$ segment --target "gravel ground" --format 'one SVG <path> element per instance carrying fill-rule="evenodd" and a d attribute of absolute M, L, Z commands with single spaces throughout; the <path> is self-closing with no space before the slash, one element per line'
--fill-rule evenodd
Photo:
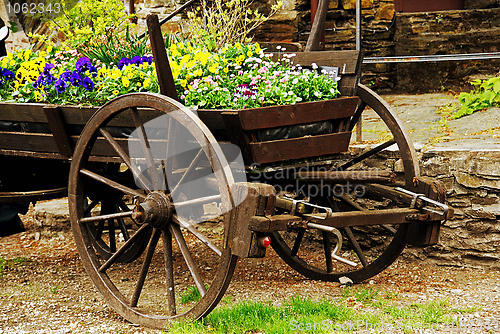
<path fill-rule="evenodd" d="M 0 258 L 10 260 L 9 265 L 3 267 L 3 273 L 0 277 L 0 333 L 162 333 L 130 324 L 109 308 L 94 287 L 82 267 L 70 231 L 37 231 L 24 219 L 29 231 L 0 239 Z M 387 293 L 398 294 L 398 302 L 404 305 L 421 302 L 446 299 L 453 308 L 468 308 L 474 310 L 461 315 L 461 328 L 442 327 L 429 330 L 409 330 L 405 333 L 500 333 L 500 278 L 497 272 L 481 269 L 436 266 L 412 259 L 407 251 L 400 259 L 387 270 L 365 283 Z M 316 282 L 305 279 L 286 266 L 271 249 L 265 258 L 240 261 L 226 295 L 234 301 L 245 299 L 267 300 L 277 303 L 290 296 L 305 295 L 314 298 L 340 296 L 342 289 L 339 283 Z M 399 330 L 388 328 L 381 333 L 404 333 Z M 11 260 L 26 258 L 17 262 Z M 361 329 L 359 333 L 370 332 Z"/>

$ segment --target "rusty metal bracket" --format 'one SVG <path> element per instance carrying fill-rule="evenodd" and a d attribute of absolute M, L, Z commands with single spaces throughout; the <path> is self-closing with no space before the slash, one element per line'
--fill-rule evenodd
<path fill-rule="evenodd" d="M 396 187 L 395 189 L 408 195 L 413 196 L 410 206 L 412 209 L 416 207 L 417 200 L 419 199 L 425 203 L 433 205 L 439 209 L 432 208 L 425 206 L 420 209 L 431 213 L 439 215 L 444 221 L 448 217 L 449 207 L 445 204 L 431 199 L 422 194 L 415 193 L 406 189 L 400 187 Z"/>

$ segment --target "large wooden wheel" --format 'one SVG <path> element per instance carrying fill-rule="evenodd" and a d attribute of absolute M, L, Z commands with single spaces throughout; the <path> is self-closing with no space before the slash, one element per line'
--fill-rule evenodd
<path fill-rule="evenodd" d="M 227 246 L 226 212 L 233 206 L 230 190 L 234 180 L 221 149 L 206 126 L 189 110 L 174 100 L 158 94 L 136 93 L 119 97 L 103 106 L 87 123 L 76 146 L 70 170 L 69 201 L 72 229 L 83 264 L 93 282 L 108 304 L 129 321 L 152 328 L 164 328 L 170 321 L 178 319 L 197 319 L 206 315 L 216 306 L 229 284 L 237 259 Z M 96 241 L 96 235 L 110 232 L 108 225 L 111 220 L 119 220 L 125 226 L 138 226 L 137 232 L 122 240 L 114 240 L 112 249 L 102 236 Z M 120 164 L 119 171 L 133 174 L 133 182 L 121 179 L 92 166 L 101 162 Z M 96 189 L 105 194 L 114 194 L 110 199 L 129 198 L 131 202 L 126 205 L 123 201 L 94 201 L 87 195 L 94 193 Z M 118 260 L 131 249 L 139 247 L 145 238 L 147 242 L 144 252 L 137 252 L 125 261 Z M 123 128 L 134 124 L 134 129 Z"/>
<path fill-rule="evenodd" d="M 332 159 L 329 163 L 335 170 L 346 171 L 365 171 L 367 176 L 395 171 L 398 181 L 392 185 L 372 183 L 349 189 L 345 184 L 329 184 L 329 190 L 325 190 L 325 185 L 321 184 L 321 191 L 312 193 L 300 193 L 300 189 L 318 185 L 308 183 L 307 187 L 296 180 L 285 180 L 290 184 L 296 184 L 296 193 L 292 195 L 311 204 L 327 207 L 333 211 L 361 211 L 402 206 L 408 207 L 407 203 L 401 204 L 394 201 L 398 196 L 395 186 L 411 187 L 414 178 L 419 176 L 419 169 L 412 142 L 396 115 L 385 101 L 364 85 L 359 85 L 357 92 L 360 101 L 350 126 L 352 131 L 357 120 L 363 117 L 364 125 L 370 130 L 386 138 L 373 144 L 370 149 L 360 150 L 352 144 L 348 153 Z M 301 229 L 273 233 L 272 246 L 282 259 L 294 269 L 308 278 L 329 281 L 337 281 L 344 276 L 355 282 L 363 281 L 379 273 L 390 265 L 399 255 L 405 247 L 408 228 L 407 224 L 391 224 L 387 224 L 341 228 L 336 231 L 323 231 L 312 229 Z M 389 159 L 382 166 L 373 158 L 381 153 Z M 339 246 L 339 235 L 343 246 L 335 253 L 343 259 L 331 258 L 335 246 Z M 394 148 L 397 144 L 397 150 L 383 151 L 388 148 Z M 305 167 L 301 165 L 300 170 L 305 171 Z M 355 180 L 350 186 L 356 186 Z"/>

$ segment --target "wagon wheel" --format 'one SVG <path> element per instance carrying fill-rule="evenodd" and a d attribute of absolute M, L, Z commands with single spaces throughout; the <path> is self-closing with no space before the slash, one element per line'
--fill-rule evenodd
<path fill-rule="evenodd" d="M 354 282 L 360 282 L 376 275 L 393 263 L 405 247 L 408 228 L 407 224 L 388 224 L 359 227 L 347 227 L 338 230 L 342 233 L 343 248 L 336 254 L 353 263 L 349 264 L 331 258 L 331 252 L 338 239 L 330 232 L 314 230 L 304 230 L 280 232 L 273 233 L 272 245 L 276 252 L 287 264 L 306 277 L 326 281 L 338 281 L 340 277 L 348 277 Z M 398 181 L 400 186 L 411 186 L 413 179 L 419 175 L 419 169 L 412 142 L 399 120 L 388 104 L 379 96 L 364 85 L 359 85 L 357 92 L 360 102 L 351 122 L 351 131 L 358 118 L 364 116 L 364 126 L 384 124 L 385 129 L 376 129 L 379 133 L 386 131 L 387 139 L 367 151 L 355 154 L 352 148 L 348 159 L 342 155 L 335 166 L 339 170 L 351 170 L 365 168 L 370 165 L 370 159 L 396 143 L 399 150 L 399 156 L 393 152 L 392 161 L 399 166 Z M 348 211 L 365 210 L 385 202 L 395 206 L 395 203 L 379 194 L 375 196 L 368 191 L 364 196 L 358 199 L 354 192 L 349 193 L 346 187 L 338 187 L 333 196 L 327 195 L 310 196 L 307 200 L 312 203 L 331 208 L 332 211 Z M 322 247 L 311 247 L 310 240 L 319 240 Z"/>
<path fill-rule="evenodd" d="M 81 135 L 76 147 L 70 170 L 69 203 L 73 233 L 84 267 L 107 303 L 130 322 L 153 328 L 164 328 L 170 321 L 180 319 L 197 319 L 206 315 L 216 306 L 229 284 L 237 259 L 227 246 L 227 215 L 221 214 L 232 208 L 232 198 L 229 190 L 235 181 L 219 146 L 206 126 L 189 110 L 176 101 L 162 95 L 146 93 L 135 93 L 119 97 L 103 106 L 88 122 Z M 140 226 L 137 233 L 124 242 L 116 242 L 116 249 L 109 258 L 102 258 L 88 225 L 105 222 L 113 217 Z M 135 206 L 132 211 L 116 210 L 89 212 L 86 188 L 94 186 L 96 182 L 113 192 L 122 193 L 135 199 Z M 121 161 L 120 169 L 130 170 L 134 178 L 133 183 L 113 179 L 92 169 L 93 160 Z M 152 230 L 145 252 L 129 263 L 120 263 L 117 259 L 131 246 L 140 241 L 148 230 Z M 123 136 L 120 126 L 134 124 L 136 130 Z M 220 212 L 207 212 L 216 209 Z"/>

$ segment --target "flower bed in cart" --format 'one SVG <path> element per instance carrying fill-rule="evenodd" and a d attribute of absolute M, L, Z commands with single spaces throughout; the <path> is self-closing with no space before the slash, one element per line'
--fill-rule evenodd
<path fill-rule="evenodd" d="M 250 142 L 276 142 L 269 147 L 259 150 L 260 158 L 252 152 L 246 153 L 247 161 L 265 162 L 285 159 L 273 153 L 282 151 L 279 141 L 308 136 L 345 132 L 342 136 L 334 138 L 322 137 L 316 142 L 310 140 L 304 150 L 311 150 L 312 155 L 320 155 L 325 142 L 334 139 L 340 141 L 338 151 L 345 150 L 350 138 L 344 122 L 353 114 L 355 104 L 350 103 L 347 111 L 335 117 L 340 122 L 332 122 L 332 117 L 325 111 L 336 109 L 336 102 L 329 102 L 339 97 L 337 73 L 321 70 L 314 63 L 308 68 L 293 63 L 294 54 L 286 54 L 283 48 L 280 54 L 265 54 L 258 43 L 245 45 L 238 43 L 224 47 L 219 52 L 210 52 L 196 48 L 187 42 L 171 44 L 167 49 L 173 76 L 180 101 L 193 110 L 200 109 L 245 110 L 239 116 L 243 132 L 248 134 L 248 138 L 232 138 L 232 141 L 247 147 L 251 146 Z M 115 64 L 105 64 L 79 55 L 76 51 L 49 48 L 45 51 L 17 50 L 9 54 L 0 61 L 0 96 L 2 101 L 24 103 L 29 102 L 62 105 L 85 105 L 100 106 L 120 95 L 135 92 L 160 92 L 152 56 L 147 55 L 121 59 Z M 272 152 L 268 157 L 262 156 L 263 152 Z M 316 101 L 324 101 L 316 105 L 309 104 Z M 284 147 L 289 147 L 291 142 L 286 142 Z M 306 144 L 296 141 L 297 146 Z M 325 112 L 325 116 L 316 117 Z M 262 148 L 264 144 L 257 144 Z"/>

